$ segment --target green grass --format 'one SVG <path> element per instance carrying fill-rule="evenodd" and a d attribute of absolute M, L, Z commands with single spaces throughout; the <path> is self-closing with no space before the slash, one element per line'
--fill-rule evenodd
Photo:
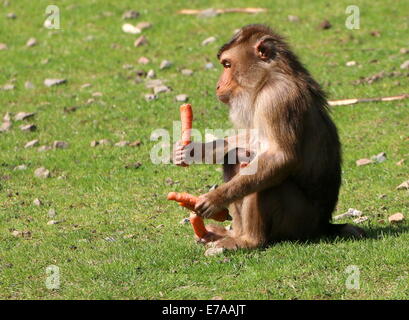
<path fill-rule="evenodd" d="M 409 192 L 394 190 L 397 185 L 408 179 L 409 151 L 409 114 L 408 101 L 363 104 L 334 108 L 332 115 L 339 129 L 343 146 L 343 183 L 336 215 L 352 207 L 361 210 L 371 219 L 363 224 L 370 237 L 362 241 L 324 240 L 305 244 L 284 242 L 263 250 L 239 251 L 212 258 L 203 257 L 204 248 L 194 243 L 190 226 L 178 224 L 186 212 L 164 199 L 168 191 L 206 192 L 206 186 L 222 182 L 216 166 L 196 165 L 188 169 L 151 163 L 149 153 L 155 142 L 150 141 L 150 133 L 157 128 L 171 129 L 173 120 L 178 120 L 178 104 L 173 98 L 180 93 L 187 93 L 195 109 L 195 126 L 204 132 L 204 128 L 230 128 L 226 108 L 215 98 L 214 89 L 220 69 L 204 70 L 207 60 L 217 65 L 215 54 L 219 46 L 232 35 L 233 30 L 249 23 L 267 23 L 288 37 L 295 51 L 328 93 L 330 99 L 392 95 L 408 92 L 408 76 L 382 79 L 372 84 L 353 85 L 352 81 L 383 71 L 400 71 L 399 67 L 409 56 L 398 53 L 399 49 L 407 46 L 409 2 L 355 1 L 361 11 L 361 30 L 345 29 L 347 1 L 269 1 L 183 1 L 75 1 L 53 1 L 61 10 L 61 30 L 51 31 L 42 27 L 47 0 L 20 0 L 0 9 L 0 42 L 8 44 L 8 50 L 0 52 L 0 86 L 15 80 L 16 90 L 0 92 L 0 115 L 17 111 L 37 112 L 33 121 L 39 129 L 31 133 L 20 132 L 17 122 L 9 132 L 0 134 L 0 299 L 209 299 L 217 295 L 227 299 L 407 299 L 409 295 L 409 226 L 407 222 L 394 226 L 377 222 L 399 211 L 409 216 Z M 174 89 L 171 93 L 161 94 L 159 100 L 147 103 L 143 95 L 148 92 L 144 85 L 134 83 L 134 71 L 121 68 L 125 63 L 146 71 L 152 69 Z M 176 11 L 183 8 L 242 7 L 269 7 L 268 13 L 256 15 L 227 14 L 208 19 L 177 15 Z M 142 12 L 137 21 L 150 21 L 154 27 L 143 32 L 149 40 L 149 46 L 133 48 L 134 36 L 121 32 L 122 13 L 129 8 Z M 24 149 L 25 142 L 38 138 L 41 145 L 50 144 L 55 140 L 64 140 L 70 143 L 69 149 L 37 152 L 36 148 Z M 90 141 L 104 138 L 113 140 L 142 140 L 141 147 L 90 147 Z M 45 287 L 46 269 L 50 264 L 60 267 L 60 290 L 50 290 Z M 360 290 L 347 289 L 345 268 L 354 264 L 360 268 Z M 388 160 L 380 164 L 356 167 L 355 161 L 383 151 L 387 152 Z M 43 84 L 44 78 L 68 78 L 68 84 L 47 89 Z M 43 165 L 53 173 L 50 179 L 34 178 L 34 170 Z M 47 225 L 49 208 L 55 208 L 60 224 Z M 30 230 L 31 238 L 13 237 L 12 230 Z M 316 25 L 328 18 L 334 26 L 328 30 L 319 30 Z M 152 59 L 148 66 L 138 66 L 137 61 L 142 54 Z M 217 42 L 203 48 L 201 41 L 210 36 L 217 36 Z M 158 70 L 162 59 L 172 60 L 173 66 L 166 70 Z M 29 37 L 37 37 L 38 45 L 31 48 L 24 47 Z M 139 169 L 124 169 L 125 164 L 137 161 L 143 163 Z M 192 68 L 195 72 L 192 77 L 181 76 L 181 68 Z M 93 92 L 102 92 L 104 96 L 95 98 L 95 103 L 87 104 Z M 288 14 L 300 16 L 300 23 L 288 23 Z M 24 88 L 24 81 L 32 81 L 37 87 L 31 91 Z M 345 61 L 356 60 L 361 67 L 345 67 Z M 26 171 L 12 171 L 20 163 L 29 166 Z M 16 12 L 17 20 L 5 19 L 7 12 Z M 65 113 L 64 107 L 78 106 L 77 112 Z M 45 204 L 39 207 L 32 205 L 35 198 L 41 199 Z M 179 182 L 171 187 L 165 183 L 167 177 Z M 92 88 L 80 89 L 83 83 L 92 83 Z M 375 29 L 381 32 L 381 37 L 370 36 Z M 394 164 L 401 159 L 407 159 L 402 167 Z M 95 37 L 92 41 L 84 41 L 89 36 Z"/>

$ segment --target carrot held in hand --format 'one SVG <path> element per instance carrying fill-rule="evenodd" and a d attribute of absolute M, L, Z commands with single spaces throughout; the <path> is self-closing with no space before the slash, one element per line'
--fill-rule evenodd
<path fill-rule="evenodd" d="M 189 209 L 193 211 L 197 201 L 198 201 L 198 197 L 196 197 L 187 193 L 170 192 L 167 197 L 168 200 L 172 200 L 177 201 L 180 205 Z M 190 221 L 196 235 L 201 238 L 206 234 L 203 230 L 205 230 L 203 219 L 199 216 L 193 213 L 190 216 Z M 221 222 L 226 220 L 228 216 L 228 211 L 229 210 L 225 209 L 215 214 L 212 218 L 217 221 L 221 221 Z"/>
<path fill-rule="evenodd" d="M 185 145 L 189 144 L 191 141 L 191 133 L 193 118 L 193 114 L 191 104 L 184 104 L 180 106 L 181 125 L 182 127 L 182 144 Z"/>
<path fill-rule="evenodd" d="M 191 133 L 193 118 L 193 114 L 191 104 L 184 104 L 180 106 L 180 112 L 182 131 L 182 145 L 186 146 L 186 145 L 190 144 L 191 140 Z M 183 163 L 182 166 L 186 167 L 188 164 Z"/>

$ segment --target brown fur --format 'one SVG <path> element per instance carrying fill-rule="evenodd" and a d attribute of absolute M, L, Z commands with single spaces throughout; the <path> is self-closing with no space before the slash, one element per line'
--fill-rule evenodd
<path fill-rule="evenodd" d="M 334 225 L 330 223 L 337 200 L 341 181 L 341 149 L 337 129 L 328 114 L 327 103 L 324 92 L 292 52 L 282 37 L 264 25 L 250 25 L 243 28 L 226 44 L 219 50 L 218 59 L 226 66 L 217 85 L 217 94 L 222 101 L 230 105 L 230 117 L 237 128 L 259 129 L 261 148 L 250 151 L 257 152 L 255 160 L 250 162 L 249 167 L 256 166 L 255 174 L 247 175 L 240 174 L 238 164 L 224 164 L 225 183 L 218 188 L 202 196 L 195 208 L 200 216 L 209 217 L 221 208 L 228 206 L 233 220 L 232 231 L 212 229 L 217 236 L 209 240 L 213 247 L 230 249 L 262 247 L 272 242 L 288 239 L 293 240 L 303 240 L 330 234 L 362 236 L 363 230 L 349 225 Z"/>

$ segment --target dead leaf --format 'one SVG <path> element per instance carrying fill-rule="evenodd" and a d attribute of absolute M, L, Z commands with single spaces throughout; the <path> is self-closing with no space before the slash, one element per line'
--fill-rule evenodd
<path fill-rule="evenodd" d="M 397 223 L 402 222 L 405 218 L 403 214 L 401 213 L 398 213 L 394 214 L 388 217 L 388 221 L 391 223 Z"/>
<path fill-rule="evenodd" d="M 409 180 L 408 180 L 404 182 L 399 185 L 396 189 L 399 190 L 409 190 Z"/>
<path fill-rule="evenodd" d="M 356 161 L 356 165 L 358 166 L 362 166 L 370 164 L 374 162 L 375 161 L 365 158 L 361 159 L 360 159 Z"/>

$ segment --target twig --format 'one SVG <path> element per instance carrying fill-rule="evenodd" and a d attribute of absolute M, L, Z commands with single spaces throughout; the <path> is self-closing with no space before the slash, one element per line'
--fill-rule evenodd
<path fill-rule="evenodd" d="M 210 10 L 214 11 L 216 14 L 231 13 L 245 13 L 254 14 L 258 13 L 267 12 L 267 9 L 263 8 L 229 8 L 225 9 L 207 9 L 203 10 L 189 9 L 183 9 L 177 12 L 180 14 L 193 15 L 200 15 Z"/>
<path fill-rule="evenodd" d="M 350 99 L 332 100 L 328 101 L 329 105 L 331 106 L 335 106 L 350 105 L 359 103 L 364 102 L 371 102 L 388 101 L 401 100 L 409 98 L 409 94 L 401 94 L 403 95 L 393 96 L 384 97 L 370 98 L 356 98 Z"/>

